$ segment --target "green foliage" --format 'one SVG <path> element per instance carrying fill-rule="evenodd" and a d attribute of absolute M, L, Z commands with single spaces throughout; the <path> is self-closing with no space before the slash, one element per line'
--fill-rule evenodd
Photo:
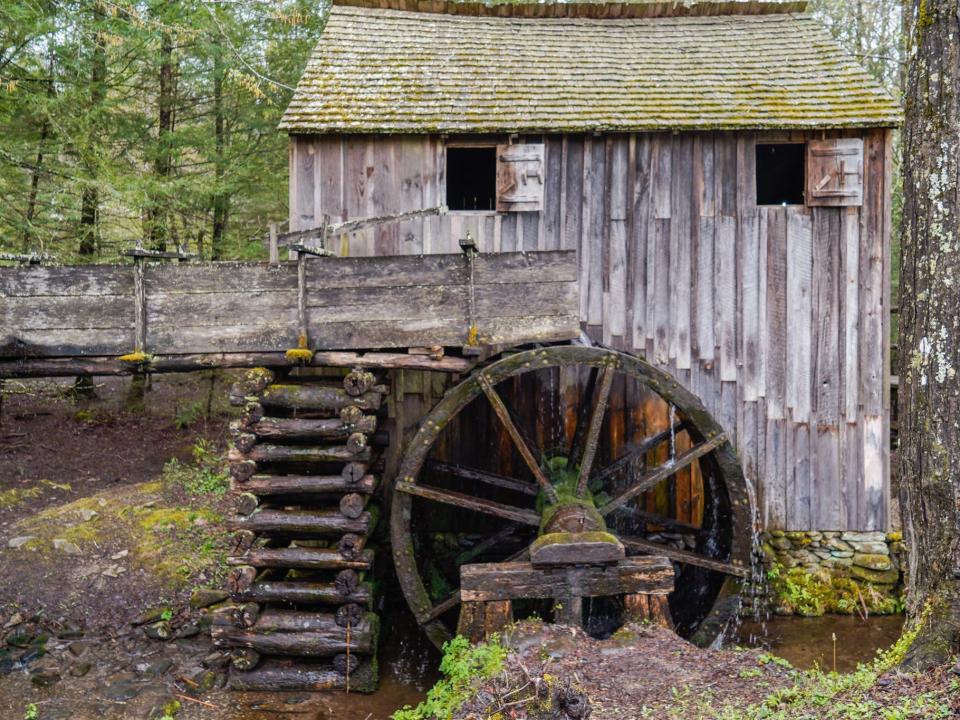
<path fill-rule="evenodd" d="M 173 617 L 173 610 L 169 608 L 165 608 L 160 614 L 160 619 L 164 621 L 170 621 Z"/>
<path fill-rule="evenodd" d="M 444 677 L 428 692 L 427 699 L 414 708 L 407 706 L 393 714 L 392 720 L 449 720 L 453 714 L 470 696 L 474 686 L 492 677 L 501 671 L 508 652 L 501 644 L 498 636 L 494 636 L 485 643 L 473 646 L 463 636 L 457 636 L 444 645 L 444 655 L 439 668 Z"/>
<path fill-rule="evenodd" d="M 189 464 L 185 464 L 174 458 L 164 464 L 163 481 L 169 486 L 182 487 L 188 494 L 196 496 L 209 494 L 222 495 L 229 489 L 229 474 L 225 471 L 223 458 L 208 440 L 200 439 L 192 448 L 193 461 Z"/>
<path fill-rule="evenodd" d="M 901 594 L 881 590 L 867 583 L 860 584 L 849 578 L 833 576 L 828 570 L 812 570 L 802 567 L 786 569 L 777 562 L 768 570 L 767 575 L 776 606 L 787 613 L 794 613 L 806 616 L 818 616 L 828 613 L 853 614 L 865 609 L 867 613 L 888 615 L 903 612 L 905 600 Z"/>
<path fill-rule="evenodd" d="M 24 716 L 24 720 L 38 720 L 39 716 L 39 712 L 37 707 L 35 704 L 31 703 L 27 705 Z"/>
<path fill-rule="evenodd" d="M 0 251 L 45 251 L 65 261 L 112 261 L 137 238 L 181 246 L 225 259 L 263 258 L 267 224 L 286 216 L 286 137 L 275 128 L 327 17 L 328 1 L 294 0 L 216 2 L 212 0 L 76 0 L 62 3 L 32 2 L 0 3 L 0 196 Z"/>
<path fill-rule="evenodd" d="M 174 419 L 174 424 L 177 429 L 185 429 L 190 427 L 203 417 L 205 409 L 205 403 L 202 401 L 195 401 L 177 409 Z"/>

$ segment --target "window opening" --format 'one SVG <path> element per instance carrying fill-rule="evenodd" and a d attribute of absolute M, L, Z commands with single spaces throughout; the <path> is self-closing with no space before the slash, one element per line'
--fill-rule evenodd
<path fill-rule="evenodd" d="M 804 143 L 784 143 L 762 144 L 757 143 L 756 148 L 756 196 L 758 205 L 804 205 L 805 163 Z"/>
<path fill-rule="evenodd" d="M 496 181 L 496 146 L 488 147 L 447 147 L 446 185 L 447 189 L 447 206 L 452 211 L 491 211 L 495 209 Z"/>

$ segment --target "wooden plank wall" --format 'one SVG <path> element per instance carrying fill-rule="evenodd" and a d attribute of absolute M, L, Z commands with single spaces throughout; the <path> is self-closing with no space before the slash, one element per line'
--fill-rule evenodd
<path fill-rule="evenodd" d="M 891 147 L 889 130 L 802 133 L 694 133 L 525 137 L 520 142 L 546 142 L 545 207 L 540 213 L 454 213 L 339 239 L 343 254 L 455 252 L 458 238 L 470 231 L 484 253 L 522 250 L 577 249 L 580 258 L 580 319 L 594 340 L 647 357 L 697 394 L 734 437 L 745 471 L 756 487 L 762 520 L 769 528 L 886 530 L 889 520 L 888 365 L 890 169 Z M 291 141 L 291 229 L 311 228 L 324 213 L 336 220 L 412 210 L 444 203 L 444 141 L 439 137 L 299 136 Z M 758 207 L 755 202 L 754 143 L 861 135 L 865 141 L 864 205 L 856 208 Z M 502 142 L 505 138 L 490 136 L 473 142 Z"/>
<path fill-rule="evenodd" d="M 460 254 L 417 257 L 317 258 L 307 262 L 307 324 L 311 347 L 322 350 L 406 347 L 437 344 L 455 346 L 466 343 L 469 325 L 469 273 L 466 258 Z M 271 352 L 296 347 L 298 331 L 298 289 L 296 264 L 203 263 L 166 265 L 149 263 L 144 269 L 146 298 L 146 352 L 164 354 Z M 134 266 L 99 266 L 0 268 L 0 357 L 117 356 L 134 350 Z M 577 271 L 573 252 L 555 252 L 533 256 L 515 253 L 479 257 L 475 265 L 475 321 L 484 342 L 514 344 L 536 336 L 548 340 L 576 337 L 580 332 L 577 315 Z"/>

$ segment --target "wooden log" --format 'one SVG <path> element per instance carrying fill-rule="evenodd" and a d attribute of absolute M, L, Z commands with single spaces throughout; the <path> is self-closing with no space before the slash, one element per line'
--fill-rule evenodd
<path fill-rule="evenodd" d="M 348 603 L 337 608 L 335 615 L 335 621 L 337 625 L 341 627 L 354 626 L 358 624 L 362 621 L 364 614 L 363 608 L 356 604 Z"/>
<path fill-rule="evenodd" d="M 365 448 L 356 453 L 343 445 L 333 446 L 292 446 L 268 444 L 258 444 L 247 453 L 241 453 L 234 448 L 229 451 L 228 458 L 231 462 L 239 462 L 249 460 L 259 463 L 295 463 L 299 464 L 322 463 L 334 463 L 354 461 L 369 462 L 371 455 L 370 448 Z"/>
<path fill-rule="evenodd" d="M 338 537 L 346 533 L 366 534 L 370 528 L 371 516 L 366 511 L 357 518 L 347 518 L 336 511 L 314 510 L 283 510 L 261 509 L 246 517 L 234 519 L 229 523 L 233 528 L 261 533 L 273 533 L 291 537 Z"/>
<path fill-rule="evenodd" d="M 342 596 L 352 595 L 360 585 L 360 576 L 355 570 L 349 569 L 344 569 L 337 574 L 334 580 L 334 586 Z"/>
<path fill-rule="evenodd" d="M 369 391 L 376 383 L 376 378 L 371 371 L 360 368 L 355 368 L 348 373 L 344 378 L 343 383 L 344 388 L 348 395 L 355 397 L 363 394 Z"/>
<path fill-rule="evenodd" d="M 355 426 L 359 425 L 360 421 L 365 417 L 362 410 L 358 407 L 354 405 L 348 405 L 340 410 L 339 416 L 341 421 L 345 424 Z"/>
<path fill-rule="evenodd" d="M 375 411 L 380 408 L 383 395 L 377 392 L 369 391 L 357 396 L 349 395 L 344 388 L 318 383 L 305 383 L 303 384 L 273 384 L 267 387 L 260 396 L 260 402 L 266 407 L 276 407 L 288 410 L 337 411 L 347 406 L 352 405 L 367 411 Z"/>
<path fill-rule="evenodd" d="M 233 437 L 233 446 L 241 453 L 249 453 L 257 443 L 257 436 L 251 433 L 237 432 Z"/>
<path fill-rule="evenodd" d="M 229 471 L 232 479 L 239 483 L 243 483 L 247 481 L 253 476 L 257 469 L 257 465 L 254 461 L 244 459 L 243 456 L 238 456 L 237 460 L 231 462 Z"/>
<path fill-rule="evenodd" d="M 333 669 L 337 672 L 346 675 L 347 672 L 353 673 L 357 671 L 361 663 L 359 655 L 349 655 L 345 653 L 334 655 L 331 662 Z"/>
<path fill-rule="evenodd" d="M 259 568 L 333 569 L 369 570 L 372 565 L 374 554 L 373 550 L 366 550 L 352 558 L 345 557 L 338 548 L 285 547 L 287 548 L 253 548 L 243 555 L 227 557 L 230 565 L 248 565 Z"/>
<path fill-rule="evenodd" d="M 247 516 L 254 512 L 259 505 L 259 500 L 257 496 L 248 492 L 242 492 L 236 498 L 235 503 L 235 507 L 238 514 Z"/>
<path fill-rule="evenodd" d="M 647 622 L 662 626 L 672 630 L 674 627 L 667 597 L 661 595 L 629 594 L 624 596 L 624 616 L 627 621 L 634 622 Z"/>
<path fill-rule="evenodd" d="M 505 628 L 513 622 L 512 601 L 508 600 L 494 601 L 485 603 L 484 620 L 484 631 L 485 637 L 489 638 L 493 634 L 502 632 Z"/>
<path fill-rule="evenodd" d="M 273 609 L 262 612 L 254 629 L 263 633 L 288 632 L 318 632 L 327 633 L 335 637 L 342 637 L 347 626 L 339 621 L 337 612 L 310 612 L 299 610 L 281 610 Z M 375 613 L 365 612 L 357 605 L 348 606 L 360 610 L 359 617 L 351 613 L 343 615 L 350 620 L 351 632 L 360 636 L 362 642 L 364 637 L 369 642 L 376 634 L 379 627 L 379 618 Z"/>
<path fill-rule="evenodd" d="M 343 595 L 334 583 L 320 583 L 296 581 L 265 581 L 263 582 L 254 582 L 247 588 L 233 595 L 235 600 L 247 602 L 280 602 L 298 604 L 339 605 L 350 603 L 367 606 L 371 603 L 371 586 L 363 582 L 349 595 Z"/>
<path fill-rule="evenodd" d="M 355 493 L 350 493 L 342 497 L 339 502 L 339 507 L 340 513 L 346 517 L 354 519 L 359 517 L 364 511 L 367 498 L 362 495 Z"/>
<path fill-rule="evenodd" d="M 242 406 L 246 402 L 245 398 L 254 397 L 275 381 L 276 377 L 274 372 L 262 367 L 250 369 L 234 382 L 230 391 L 230 398 L 231 402 Z"/>
<path fill-rule="evenodd" d="M 216 368 L 290 367 L 284 352 L 239 352 L 189 353 L 170 355 L 152 354 L 150 361 L 141 366 L 119 361 L 115 355 L 93 356 L 0 359 L 0 377 L 9 378 L 52 377 L 73 377 L 78 375 L 119 376 L 148 371 L 152 373 L 187 372 Z M 451 356 L 443 356 L 436 360 L 429 356 L 411 355 L 404 353 L 359 353 L 335 351 L 315 352 L 311 365 L 318 367 L 350 367 L 358 365 L 371 368 L 425 370 L 457 374 L 467 373 L 476 363 L 476 359 Z"/>
<path fill-rule="evenodd" d="M 649 554 L 655 556 L 661 556 L 677 562 L 689 564 L 740 577 L 747 577 L 749 573 L 749 568 L 739 564 L 737 560 L 726 562 L 718 560 L 690 551 L 675 548 L 650 541 L 643 538 L 621 535 L 620 540 L 627 549 Z"/>
<path fill-rule="evenodd" d="M 341 537 L 338 543 L 337 549 L 344 558 L 350 559 L 354 559 L 358 557 L 363 553 L 366 542 L 366 537 L 352 533 L 348 533 Z"/>
<path fill-rule="evenodd" d="M 582 618 L 583 604 L 582 597 L 575 595 L 566 595 L 558 597 L 553 607 L 555 623 L 575 627 L 582 627 Z"/>
<path fill-rule="evenodd" d="M 253 403 L 247 403 L 245 406 L 240 419 L 242 426 L 248 429 L 264 417 L 264 407 L 257 402 Z"/>
<path fill-rule="evenodd" d="M 341 475 L 328 476 L 298 475 L 275 476 L 271 475 L 255 475 L 243 486 L 244 490 L 259 496 L 290 495 L 338 495 L 348 493 L 370 495 L 376 487 L 376 479 L 374 475 L 366 474 L 358 481 L 349 480 Z"/>
<path fill-rule="evenodd" d="M 476 644 L 481 642 L 485 639 L 484 635 L 485 631 L 485 602 L 477 602 L 469 601 L 461 603 L 461 607 L 458 621 L 457 634 L 466 638 L 472 643 Z"/>
<path fill-rule="evenodd" d="M 236 648 L 231 651 L 231 659 L 232 667 L 237 670 L 243 672 L 247 672 L 253 670 L 261 662 L 260 654 L 250 648 Z"/>
<path fill-rule="evenodd" d="M 374 620 L 372 624 L 365 621 L 355 628 L 351 627 L 349 633 L 350 639 L 347 643 L 347 630 L 336 625 L 331 614 L 288 613 L 281 611 L 262 614 L 255 627 L 248 629 L 239 629 L 232 624 L 214 625 L 211 629 L 211 636 L 214 644 L 219 647 L 247 647 L 263 655 L 281 655 L 305 657 L 329 657 L 344 652 L 371 654 L 374 649 L 376 615 L 370 614 Z M 276 627 L 266 624 L 268 620 L 278 622 L 287 627 Z M 302 630 L 294 629 L 297 624 L 305 626 Z"/>
<path fill-rule="evenodd" d="M 625 559 L 625 549 L 616 537 L 606 532 L 591 531 L 593 532 L 552 532 L 541 535 L 530 545 L 530 561 L 535 566 L 568 565 L 590 565 L 615 563 Z"/>
<path fill-rule="evenodd" d="M 227 590 L 232 597 L 238 597 L 244 594 L 252 585 L 256 577 L 256 569 L 250 566 L 241 566 L 232 569 L 227 576 Z"/>
<path fill-rule="evenodd" d="M 230 554 L 236 556 L 243 555 L 251 549 L 257 537 L 256 533 L 248 530 L 241 530 L 234 533 L 231 538 L 230 545 Z"/>
<path fill-rule="evenodd" d="M 464 601 L 484 601 L 531 598 L 589 597 L 630 593 L 669 594 L 673 589 L 674 574 L 672 565 L 665 557 L 632 557 L 614 565 L 575 567 L 535 567 L 529 562 L 513 562 L 465 565 L 461 567 L 461 596 Z"/>
<path fill-rule="evenodd" d="M 377 421 L 376 416 L 364 415 L 362 411 L 351 406 L 360 415 L 356 419 L 344 420 L 341 413 L 341 418 L 315 419 L 264 417 L 249 427 L 249 432 L 262 439 L 280 440 L 285 442 L 348 438 L 354 432 L 369 434 L 375 432 Z"/>
<path fill-rule="evenodd" d="M 237 605 L 232 605 L 215 609 L 212 613 L 212 622 L 216 625 L 232 625 L 239 628 L 249 628 L 255 625 L 260 614 L 260 606 L 255 603 L 244 603 Z"/>
<path fill-rule="evenodd" d="M 346 464 L 342 470 L 341 475 L 346 482 L 351 483 L 356 483 L 366 476 L 368 465 L 357 461 L 353 461 Z"/>
<path fill-rule="evenodd" d="M 255 669 L 248 672 L 231 672 L 227 686 L 234 691 L 275 692 L 295 690 L 306 691 L 322 691 L 346 688 L 347 675 L 334 668 L 332 664 L 306 664 L 302 662 L 288 662 L 274 660 L 264 662 Z M 375 668 L 369 663 L 362 663 L 349 673 L 351 691 L 370 692 L 376 687 L 377 678 Z"/>
<path fill-rule="evenodd" d="M 361 432 L 352 432 L 347 439 L 346 446 L 348 451 L 355 455 L 358 455 L 368 448 L 368 440 L 367 435 Z"/>

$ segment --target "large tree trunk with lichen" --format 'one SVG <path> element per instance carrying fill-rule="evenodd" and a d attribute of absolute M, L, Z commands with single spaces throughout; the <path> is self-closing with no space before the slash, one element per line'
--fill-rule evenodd
<path fill-rule="evenodd" d="M 960 25 L 956 0 L 916 0 L 917 13 L 912 40 L 916 49 L 909 72 L 904 140 L 904 195 L 900 332 L 902 352 L 900 409 L 901 419 L 901 505 L 910 563 L 908 612 L 912 628 L 919 632 L 906 657 L 908 666 L 923 667 L 947 661 L 957 651 L 960 638 L 960 448 L 960 316 L 960 182 L 958 178 L 960 146 Z"/>

